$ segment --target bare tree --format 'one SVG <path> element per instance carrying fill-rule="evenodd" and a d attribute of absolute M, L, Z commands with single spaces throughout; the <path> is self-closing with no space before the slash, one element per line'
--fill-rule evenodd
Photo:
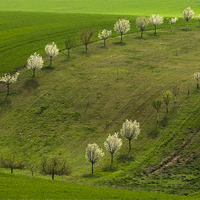
<path fill-rule="evenodd" d="M 162 104 L 162 100 L 156 100 L 152 102 L 152 106 L 156 109 L 157 113 L 157 123 L 158 125 L 159 117 L 159 113 L 158 112 Z"/>
<path fill-rule="evenodd" d="M 94 29 L 90 29 L 88 32 L 87 27 L 86 29 L 81 31 L 79 35 L 81 41 L 85 46 L 87 52 L 87 45 L 89 44 L 91 37 L 92 39 L 93 33 L 96 31 Z"/>
<path fill-rule="evenodd" d="M 74 47 L 76 44 L 76 40 L 71 38 L 67 38 L 65 41 L 65 45 L 67 50 L 68 50 L 68 59 L 70 56 L 70 49 Z"/>

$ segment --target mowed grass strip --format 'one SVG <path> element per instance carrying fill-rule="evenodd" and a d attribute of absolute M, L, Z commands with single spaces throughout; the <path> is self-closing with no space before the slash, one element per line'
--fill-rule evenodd
<path fill-rule="evenodd" d="M 181 199 L 184 197 L 173 195 L 169 195 L 162 193 L 141 192 L 135 191 L 114 189 L 110 188 L 95 187 L 93 186 L 81 185 L 73 183 L 69 183 L 61 181 L 54 181 L 46 180 L 39 178 L 31 177 L 20 175 L 11 175 L 5 174 L 0 172 L 1 179 L 0 180 L 0 193 L 1 199 Z"/>

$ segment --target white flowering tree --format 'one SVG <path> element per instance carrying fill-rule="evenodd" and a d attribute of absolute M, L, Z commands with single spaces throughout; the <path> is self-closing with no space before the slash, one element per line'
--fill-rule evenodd
<path fill-rule="evenodd" d="M 111 155 L 111 168 L 113 164 L 113 154 L 118 151 L 121 147 L 122 143 L 122 139 L 120 138 L 118 138 L 118 133 L 113 134 L 115 135 L 110 135 L 110 133 L 108 137 L 104 143 L 104 145 L 106 149 Z"/>
<path fill-rule="evenodd" d="M 141 128 L 140 130 L 140 126 L 139 121 L 138 123 L 135 119 L 134 121 L 126 119 L 127 120 L 123 123 L 122 128 L 120 131 L 122 135 L 123 136 L 127 139 L 129 140 L 129 153 L 131 150 L 131 140 L 133 139 L 137 139 L 138 134 L 139 135 Z"/>
<path fill-rule="evenodd" d="M 169 19 L 169 22 L 171 26 L 171 32 L 172 30 L 172 26 L 175 22 L 176 24 L 176 21 L 179 19 L 177 18 L 173 18 Z"/>
<path fill-rule="evenodd" d="M 184 10 L 182 14 L 183 19 L 185 19 L 187 21 L 186 28 L 188 28 L 188 21 L 192 19 L 195 13 L 194 12 L 189 6 L 188 8 L 184 9 Z"/>
<path fill-rule="evenodd" d="M 141 33 L 141 37 L 143 37 L 143 32 L 149 24 L 150 22 L 149 23 L 149 18 L 143 17 L 138 17 L 136 20 L 136 24 L 138 28 L 139 30 L 140 28 Z"/>
<path fill-rule="evenodd" d="M 111 30 L 109 31 L 105 29 L 104 30 L 99 32 L 98 36 L 99 38 L 104 40 L 104 46 L 105 48 L 105 43 L 107 39 L 111 36 L 112 31 Z"/>
<path fill-rule="evenodd" d="M 195 74 L 194 72 L 194 79 L 198 80 L 197 81 L 197 90 L 199 87 L 199 82 L 200 76 L 200 72 L 196 72 Z"/>
<path fill-rule="evenodd" d="M 162 104 L 162 100 L 156 100 L 152 102 L 152 106 L 156 109 L 157 113 L 157 123 L 158 125 L 159 117 L 159 113 L 158 112 Z"/>
<path fill-rule="evenodd" d="M 52 44 L 47 44 L 45 48 L 45 50 L 47 54 L 50 58 L 50 67 L 52 64 L 52 58 L 58 54 L 59 50 L 57 47 L 57 46 L 53 41 Z"/>
<path fill-rule="evenodd" d="M 11 83 L 16 82 L 19 74 L 19 72 L 17 72 L 13 75 L 11 75 L 8 73 L 4 74 L 1 78 L 0 76 L 0 81 L 5 83 L 7 86 L 7 95 L 9 95 L 9 87 Z"/>
<path fill-rule="evenodd" d="M 172 95 L 171 91 L 167 90 L 168 91 L 163 92 L 163 100 L 166 106 L 166 111 L 168 114 L 168 105 L 170 102 Z"/>
<path fill-rule="evenodd" d="M 120 19 L 115 23 L 114 27 L 114 31 L 115 31 L 121 34 L 121 43 L 122 41 L 122 34 L 123 34 L 130 30 L 130 24 L 129 20 L 121 19 Z"/>
<path fill-rule="evenodd" d="M 150 16 L 149 20 L 151 24 L 155 27 L 155 33 L 153 34 L 156 34 L 156 27 L 157 25 L 161 25 L 163 22 L 164 18 L 158 14 L 159 15 L 152 14 L 152 16 Z"/>
<path fill-rule="evenodd" d="M 104 155 L 103 150 L 102 152 L 102 148 L 101 150 L 96 143 L 92 144 L 88 144 L 88 147 L 86 148 L 86 152 L 85 156 L 88 161 L 91 162 L 92 166 L 92 174 L 93 172 L 93 164 L 94 164 L 100 160 Z"/>
<path fill-rule="evenodd" d="M 35 53 L 28 58 L 27 63 L 27 68 L 33 70 L 33 79 L 35 76 L 35 70 L 37 69 L 41 69 L 43 65 L 44 62 L 43 61 L 42 56 L 41 56 L 35 52 Z"/>

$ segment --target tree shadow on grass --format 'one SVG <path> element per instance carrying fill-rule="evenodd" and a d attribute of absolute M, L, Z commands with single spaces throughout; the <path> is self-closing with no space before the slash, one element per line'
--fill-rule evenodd
<path fill-rule="evenodd" d="M 94 178 L 98 178 L 103 177 L 99 174 L 95 174 L 95 170 L 93 174 L 92 173 L 90 174 L 83 174 L 82 177 L 85 178 L 91 179 Z"/>
<path fill-rule="evenodd" d="M 121 154 L 115 159 L 117 160 L 121 163 L 126 163 L 130 161 L 134 161 L 135 160 L 135 156 L 134 158 L 133 153 L 132 155 L 130 150 L 130 156 L 127 152 L 127 154 Z"/>
<path fill-rule="evenodd" d="M 125 46 L 127 44 L 123 42 L 113 42 L 114 45 L 123 46 Z"/>
<path fill-rule="evenodd" d="M 104 172 L 114 172 L 118 170 L 118 167 L 116 165 L 118 164 L 113 164 L 112 168 L 110 165 L 107 165 L 101 168 L 103 169 L 100 169 Z"/>
<path fill-rule="evenodd" d="M 148 134 L 148 136 L 153 138 L 157 137 L 158 133 L 159 135 L 159 131 L 156 125 L 155 129 L 150 130 L 147 134 Z"/>
<path fill-rule="evenodd" d="M 168 119 L 167 115 L 160 121 L 160 125 L 164 127 L 168 126 L 167 125 Z"/>
<path fill-rule="evenodd" d="M 45 66 L 47 67 L 43 67 L 42 70 L 55 70 L 55 67 L 49 66 Z"/>
<path fill-rule="evenodd" d="M 7 96 L 5 97 L 0 99 L 0 106 L 5 109 L 10 109 L 11 107 L 11 98 L 10 100 L 9 96 Z"/>
<path fill-rule="evenodd" d="M 188 29 L 184 28 L 179 30 L 184 31 L 186 32 L 189 31 L 193 31 L 190 29 Z"/>
<path fill-rule="evenodd" d="M 36 89 L 39 85 L 37 81 L 38 80 L 33 79 L 29 79 L 25 81 L 23 87 L 24 89 L 29 90 Z"/>

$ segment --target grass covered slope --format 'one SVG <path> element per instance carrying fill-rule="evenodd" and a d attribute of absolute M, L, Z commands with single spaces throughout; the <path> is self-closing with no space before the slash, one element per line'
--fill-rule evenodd
<path fill-rule="evenodd" d="M 49 60 L 45 60 L 44 68 L 36 72 L 35 80 L 31 78 L 32 72 L 25 69 L 20 73 L 19 80 L 11 86 L 11 95 L 6 98 L 6 90 L 1 90 L 0 95 L 1 110 L 0 121 L 1 132 L 0 139 L 1 153 L 6 154 L 15 150 L 17 156 L 24 160 L 31 161 L 39 165 L 41 158 L 45 155 L 49 156 L 56 155 L 66 159 L 72 167 L 72 175 L 65 180 L 73 182 L 120 187 L 138 190 L 157 191 L 176 194 L 186 195 L 199 192 L 199 152 L 198 148 L 199 140 L 199 92 L 196 88 L 196 81 L 193 77 L 194 72 L 199 71 L 199 27 L 192 26 L 190 30 L 175 28 L 172 33 L 167 29 L 159 29 L 155 37 L 152 30 L 144 33 L 144 39 L 141 39 L 139 33 L 124 36 L 122 44 L 119 37 L 109 39 L 104 49 L 102 41 L 90 44 L 86 53 L 84 46 L 74 48 L 71 54 L 71 58 L 67 60 L 67 52 L 62 52 L 53 61 L 53 66 L 49 68 Z M 123 138 L 123 146 L 114 157 L 114 168 L 110 170 L 110 154 L 104 150 L 105 155 L 100 162 L 95 165 L 94 176 L 91 176 L 91 165 L 84 157 L 86 148 L 88 143 L 96 143 L 104 149 L 103 144 L 109 133 L 119 132 L 125 119 L 136 119 L 141 124 L 141 133 L 136 141 L 132 141 L 131 158 L 128 157 L 128 142 Z M 175 85 L 180 87 L 176 105 L 171 101 L 168 115 L 163 103 L 160 113 L 160 122 L 156 129 L 156 113 L 150 103 L 156 99 L 162 99 L 162 91 L 171 90 Z M 188 84 L 190 88 L 188 96 Z"/>
<path fill-rule="evenodd" d="M 51 0 L 20 0 L 16 1 L 8 0 L 10 1 L 5 0 L 1 0 L 1 5 L 0 10 L 13 11 L 32 11 L 47 12 L 70 13 L 80 13 L 103 14 L 134 15 L 138 16 L 142 15 L 161 14 L 165 16 L 169 16 L 180 17 L 182 16 L 182 12 L 186 7 L 190 6 L 194 9 L 196 13 L 200 12 L 200 7 L 198 1 L 190 1 L 188 6 L 188 0 L 174 0 L 176 1 L 170 0 L 166 1 L 160 0 L 104 0 L 72 0 L 74 1 L 66 0 L 61 0 L 57 1 Z"/>

